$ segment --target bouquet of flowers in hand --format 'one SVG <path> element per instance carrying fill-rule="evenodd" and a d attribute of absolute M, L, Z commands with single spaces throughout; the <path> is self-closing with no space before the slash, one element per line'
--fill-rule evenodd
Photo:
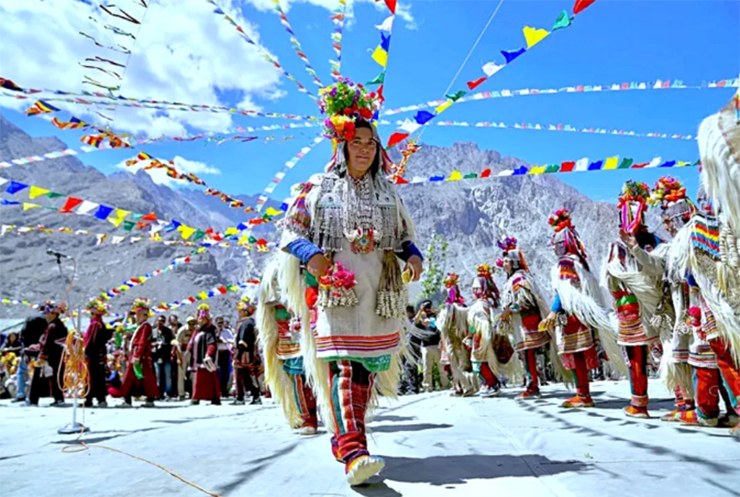
<path fill-rule="evenodd" d="M 336 263 L 336 265 L 325 275 L 319 279 L 319 294 L 318 303 L 322 308 L 343 307 L 352 307 L 359 303 L 357 296 L 353 289 L 356 285 L 356 281 L 354 272 L 348 270 L 340 263 Z"/>

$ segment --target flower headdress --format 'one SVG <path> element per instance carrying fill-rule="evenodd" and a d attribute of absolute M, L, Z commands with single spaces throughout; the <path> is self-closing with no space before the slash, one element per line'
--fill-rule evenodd
<path fill-rule="evenodd" d="M 497 302 L 499 297 L 499 291 L 494 282 L 492 276 L 492 268 L 487 264 L 482 264 L 477 266 L 477 275 L 473 282 L 473 293 L 476 298 L 490 298 Z"/>
<path fill-rule="evenodd" d="M 197 315 L 199 319 L 202 318 L 206 318 L 210 317 L 210 307 L 207 303 L 203 303 L 198 306 L 197 311 Z"/>
<path fill-rule="evenodd" d="M 96 300 L 92 300 L 87 303 L 85 307 L 88 311 L 92 312 L 93 311 L 97 311 L 103 314 L 107 314 L 110 310 L 110 306 L 103 302 Z"/>
<path fill-rule="evenodd" d="M 575 254 L 585 263 L 587 256 L 585 249 L 575 228 L 572 223 L 570 212 L 566 209 L 561 209 L 552 214 L 548 219 L 548 223 L 554 230 L 551 242 L 556 248 L 558 255 Z"/>
<path fill-rule="evenodd" d="M 458 287 L 459 277 L 456 273 L 448 273 L 443 281 L 444 287 L 448 290 L 448 294 L 447 303 L 455 303 L 462 304 L 464 303 L 464 299 L 461 294 Z"/>
<path fill-rule="evenodd" d="M 642 182 L 637 182 L 629 179 L 623 186 L 619 199 L 618 209 L 620 210 L 621 226 L 624 231 L 634 234 L 644 223 L 644 214 L 648 207 L 648 203 L 650 196 L 650 189 L 648 185 Z"/>
<path fill-rule="evenodd" d="M 496 261 L 496 266 L 503 267 L 503 260 L 507 259 L 511 261 L 515 269 L 522 269 L 529 272 L 529 269 L 522 252 L 518 248 L 518 240 L 513 237 L 504 236 L 500 241 L 497 241 L 497 245 L 502 251 L 502 258 Z"/>
<path fill-rule="evenodd" d="M 381 168 L 385 174 L 391 174 L 392 162 L 386 151 L 381 145 L 381 141 L 373 121 L 377 119 L 377 113 L 383 100 L 381 96 L 367 90 L 360 84 L 356 84 L 347 78 L 340 77 L 336 83 L 320 90 L 320 110 L 327 116 L 324 121 L 324 136 L 331 139 L 334 147 L 334 155 L 326 171 L 332 171 L 337 165 L 345 162 L 343 147 L 339 144 L 352 140 L 355 136 L 356 124 L 359 119 L 369 122 L 373 137 L 378 145 L 378 151 Z"/>
<path fill-rule="evenodd" d="M 236 306 L 238 310 L 246 310 L 248 307 L 253 305 L 252 300 L 249 296 L 245 295 L 241 297 L 241 299 L 237 302 Z M 208 304 L 203 304 L 206 305 Z"/>
<path fill-rule="evenodd" d="M 135 299 L 132 305 L 132 310 L 135 312 L 141 309 L 149 310 L 150 308 L 150 301 L 147 299 L 142 298 L 138 298 L 136 299 Z"/>
<path fill-rule="evenodd" d="M 662 209 L 664 214 L 672 219 L 680 218 L 681 221 L 686 222 L 696 212 L 696 208 L 689 198 L 686 193 L 686 189 L 681 182 L 674 178 L 669 176 L 664 176 L 657 181 L 655 185 L 648 201 L 651 205 L 658 206 Z"/>
<path fill-rule="evenodd" d="M 66 313 L 67 309 L 67 305 L 63 302 L 57 303 L 52 300 L 47 300 L 41 307 L 42 312 L 47 314 L 53 312 L 60 314 Z"/>

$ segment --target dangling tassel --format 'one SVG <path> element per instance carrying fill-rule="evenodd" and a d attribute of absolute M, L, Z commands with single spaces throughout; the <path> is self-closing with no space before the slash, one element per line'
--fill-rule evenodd
<path fill-rule="evenodd" d="M 405 308 L 407 304 L 407 292 L 403 280 L 401 269 L 397 259 L 393 251 L 388 250 L 384 252 L 383 263 L 379 287 L 377 295 L 376 312 L 379 316 L 388 319 L 403 318 L 405 315 Z"/>
<path fill-rule="evenodd" d="M 318 303 L 321 308 L 344 307 L 352 307 L 358 305 L 359 301 L 353 288 L 356 286 L 355 273 L 343 267 L 341 263 L 337 263 L 331 272 L 319 279 L 319 288 Z"/>

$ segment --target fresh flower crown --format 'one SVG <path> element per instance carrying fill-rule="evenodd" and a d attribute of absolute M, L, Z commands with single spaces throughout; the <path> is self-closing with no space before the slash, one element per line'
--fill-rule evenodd
<path fill-rule="evenodd" d="M 567 209 L 562 209 L 557 211 L 550 216 L 548 220 L 548 224 L 553 228 L 555 232 L 559 232 L 566 228 L 573 228 L 570 213 Z"/>
<path fill-rule="evenodd" d="M 237 309 L 241 310 L 245 309 L 249 306 L 252 305 L 252 301 L 250 297 L 246 295 L 245 295 L 241 297 L 241 299 L 236 303 Z M 208 305 L 206 304 L 201 304 L 204 305 Z"/>
<path fill-rule="evenodd" d="M 132 306 L 132 310 L 137 311 L 135 310 L 142 309 L 146 309 L 146 310 L 150 309 L 150 303 L 148 299 L 138 298 L 133 302 Z"/>
<path fill-rule="evenodd" d="M 621 204 L 628 201 L 636 201 L 642 203 L 647 202 L 650 197 L 650 186 L 643 182 L 637 182 L 629 179 L 623 186 L 622 191 L 619 197 L 620 203 Z"/>
<path fill-rule="evenodd" d="M 450 288 L 458 285 L 459 277 L 460 276 L 455 273 L 448 273 L 446 277 L 443 282 L 446 288 Z"/>
<path fill-rule="evenodd" d="M 485 263 L 486 264 L 481 264 L 477 266 L 477 275 L 480 277 L 490 278 L 491 277 L 493 273 L 492 269 L 489 264 Z"/>
<path fill-rule="evenodd" d="M 505 252 L 516 250 L 518 242 L 516 238 L 507 236 L 498 241 L 497 242 L 497 246 Z"/>
<path fill-rule="evenodd" d="M 681 182 L 676 179 L 669 176 L 666 176 L 659 179 L 656 183 L 648 200 L 649 204 L 656 206 L 660 205 L 662 209 L 668 208 L 671 204 L 682 201 L 687 200 L 686 189 Z"/>
<path fill-rule="evenodd" d="M 350 79 L 341 77 L 337 83 L 319 90 L 321 112 L 327 115 L 324 121 L 324 136 L 336 142 L 348 141 L 353 139 L 355 135 L 355 122 L 360 118 L 369 121 L 373 120 L 380 106 L 380 98 L 373 92 L 369 92 L 360 84 L 353 83 Z"/>
<path fill-rule="evenodd" d="M 48 300 L 41 306 L 43 312 L 48 313 L 54 311 L 62 314 L 66 313 L 67 309 L 67 305 L 64 303 L 56 303 L 52 300 Z"/>
<path fill-rule="evenodd" d="M 106 313 L 110 310 L 110 306 L 103 302 L 96 300 L 91 300 L 86 304 L 85 308 L 89 311 L 95 310 L 101 312 Z"/>

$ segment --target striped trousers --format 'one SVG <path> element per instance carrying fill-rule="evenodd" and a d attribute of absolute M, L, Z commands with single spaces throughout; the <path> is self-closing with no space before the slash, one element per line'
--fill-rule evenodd
<path fill-rule="evenodd" d="M 368 455 L 365 422 L 366 411 L 371 398 L 374 376 L 360 363 L 348 360 L 339 360 L 330 362 L 331 411 L 334 435 L 332 439 L 332 450 L 336 459 L 341 462 L 348 464 L 360 456 Z"/>

